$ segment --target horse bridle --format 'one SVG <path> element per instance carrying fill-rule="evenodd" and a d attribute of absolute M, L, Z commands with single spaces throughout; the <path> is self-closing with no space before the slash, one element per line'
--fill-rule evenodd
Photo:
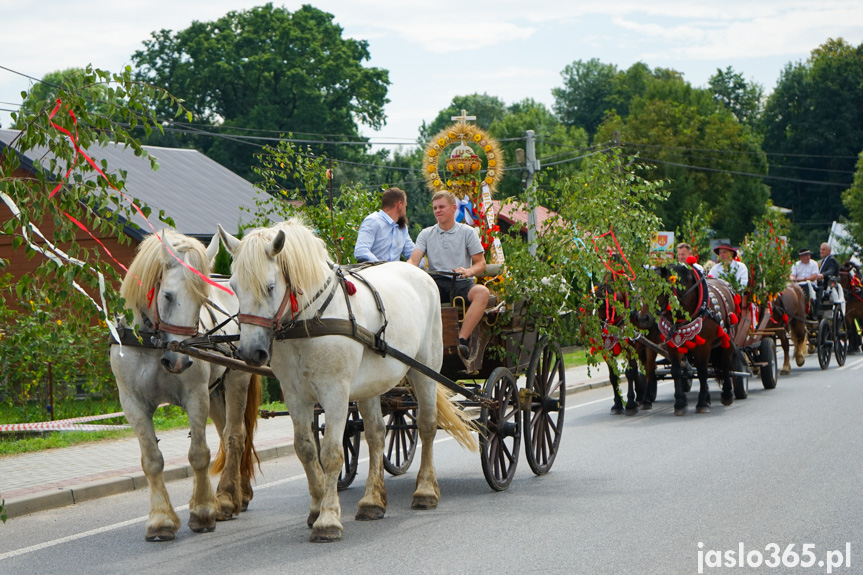
<path fill-rule="evenodd" d="M 273 317 L 271 318 L 249 314 L 237 314 L 237 320 L 240 325 L 245 324 L 250 324 L 274 330 L 278 330 L 281 324 L 281 319 L 290 302 L 292 310 L 292 318 L 297 316 L 306 309 L 324 293 L 333 280 L 332 274 L 317 293 L 311 298 L 301 311 L 297 304 L 296 295 L 303 295 L 303 291 L 298 288 L 293 288 L 287 281 L 287 288 L 279 307 Z M 332 293 L 326 302 L 328 303 L 332 296 Z"/>
<path fill-rule="evenodd" d="M 158 281 L 153 289 L 154 296 L 152 305 L 153 309 L 153 329 L 155 333 L 163 332 L 183 336 L 195 336 L 199 333 L 197 324 L 194 326 L 180 326 L 161 321 L 158 310 L 158 298 L 162 281 Z"/>

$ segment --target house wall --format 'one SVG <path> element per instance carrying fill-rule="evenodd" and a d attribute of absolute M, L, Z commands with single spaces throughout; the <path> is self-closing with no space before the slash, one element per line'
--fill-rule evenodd
<path fill-rule="evenodd" d="M 8 262 L 6 269 L 0 273 L 10 273 L 16 282 L 26 274 L 31 274 L 47 259 L 39 253 L 29 258 L 23 244 L 13 251 L 12 244 L 14 237 L 0 234 L 0 258 Z M 137 242 L 133 240 L 129 243 L 123 245 L 114 237 L 106 237 L 97 231 L 91 230 L 119 262 L 126 266 L 132 261 L 137 247 Z M 115 269 L 122 276 L 125 272 L 104 251 L 93 238 L 80 229 L 76 234 L 76 240 L 79 245 L 91 252 L 98 252 L 101 258 Z M 47 238 L 51 239 L 55 229 L 53 218 L 47 218 L 36 225 Z M 13 217 L 7 205 L 0 200 L 0 222 L 5 222 Z M 13 177 L 25 178 L 30 177 L 28 173 L 21 169 L 13 173 Z M 42 245 L 43 241 L 31 233 L 31 240 L 38 245 Z M 57 246 L 65 251 L 68 247 L 69 243 L 62 243 Z M 114 286 L 119 290 L 119 285 Z"/>

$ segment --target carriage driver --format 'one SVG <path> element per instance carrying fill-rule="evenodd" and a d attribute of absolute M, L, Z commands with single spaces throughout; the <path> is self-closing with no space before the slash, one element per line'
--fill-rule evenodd
<path fill-rule="evenodd" d="M 799 250 L 799 261 L 792 266 L 790 277 L 791 280 L 797 282 L 805 294 L 807 303 L 815 300 L 816 294 L 815 288 L 812 282 L 816 281 L 819 275 L 818 264 L 811 259 L 811 252 L 808 248 Z"/>
<path fill-rule="evenodd" d="M 460 327 L 458 351 L 465 360 L 469 355 L 469 337 L 481 319 L 489 299 L 489 289 L 483 285 L 475 283 L 474 278 L 483 274 L 486 268 L 482 244 L 472 227 L 455 221 L 457 209 L 456 197 L 450 192 L 445 190 L 434 194 L 432 201 L 433 212 L 437 221 L 436 225 L 423 229 L 417 237 L 416 248 L 407 262 L 418 266 L 423 256 L 427 257 L 429 270 L 448 273 L 453 272 L 459 275 L 453 290 L 451 275 L 432 275 L 440 291 L 441 303 L 451 303 L 451 297 L 461 296 L 470 303 Z"/>

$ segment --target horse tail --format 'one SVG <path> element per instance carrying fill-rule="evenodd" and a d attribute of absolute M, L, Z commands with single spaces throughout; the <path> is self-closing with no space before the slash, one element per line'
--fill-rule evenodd
<path fill-rule="evenodd" d="M 241 478 L 250 480 L 255 477 L 255 461 L 260 469 L 260 460 L 253 443 L 255 433 L 257 426 L 259 408 L 262 398 L 262 376 L 258 374 L 253 374 L 248 387 L 246 406 L 244 417 L 245 435 L 245 444 L 241 461 L 240 468 Z"/>
<path fill-rule="evenodd" d="M 244 415 L 245 443 L 240 464 L 240 471 L 242 479 L 250 479 L 255 477 L 254 465 L 256 460 L 260 469 L 260 460 L 253 443 L 254 435 L 257 425 L 258 410 L 262 399 L 262 379 L 260 375 L 253 373 L 248 387 L 246 405 L 246 409 Z M 224 443 L 220 441 L 219 449 L 211 467 L 211 474 L 215 475 L 223 471 L 226 461 L 226 454 Z"/>
<path fill-rule="evenodd" d="M 472 432 L 476 430 L 469 416 L 450 399 L 454 394 L 439 383 L 436 387 L 437 391 L 437 420 L 438 426 L 449 434 L 463 447 L 476 453 L 479 449 L 477 441 Z"/>

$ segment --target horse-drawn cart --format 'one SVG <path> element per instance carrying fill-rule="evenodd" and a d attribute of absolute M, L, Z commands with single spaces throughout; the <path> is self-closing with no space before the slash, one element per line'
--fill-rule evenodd
<path fill-rule="evenodd" d="M 458 353 L 458 328 L 465 308 L 457 298 L 455 306 L 441 306 L 444 360 L 439 373 L 393 348 L 359 325 L 355 331 L 343 325 L 325 325 L 310 336 L 337 334 L 358 339 L 381 354 L 389 355 L 428 376 L 450 390 L 459 409 L 475 414 L 472 425 L 479 435 L 481 466 L 488 484 L 496 491 L 507 489 L 512 479 L 518 462 L 523 437 L 528 464 L 536 475 L 545 474 L 551 469 L 559 447 L 563 428 L 566 389 L 563 356 L 559 345 L 539 335 L 536 318 L 527 317 L 524 305 L 516 305 L 506 326 L 497 323 L 505 313 L 505 306 L 493 300 L 471 339 L 470 354 L 465 359 Z M 418 444 L 417 402 L 412 391 L 410 379 L 406 377 L 400 385 L 381 396 L 381 409 L 387 422 L 383 466 L 392 475 L 404 474 L 411 465 Z M 343 437 L 344 463 L 338 482 L 339 489 L 347 489 L 357 474 L 361 436 L 364 424 L 356 404 L 351 403 Z M 213 343 L 194 339 L 170 345 L 176 351 L 233 368 L 274 376 L 269 368 L 251 367 L 240 361 L 204 351 L 201 347 Z M 314 431 L 318 439 L 326 432 L 325 414 L 319 405 L 315 410 Z M 338 271 L 348 277 L 359 277 L 364 266 L 348 266 Z M 263 411 L 263 417 L 290 415 L 287 411 Z M 220 338 L 220 342 L 237 340 L 234 338 Z M 524 386 L 519 388 L 519 380 L 524 375 Z"/>
<path fill-rule="evenodd" d="M 831 356 L 835 355 L 836 361 L 839 366 L 844 366 L 847 357 L 848 345 L 848 334 L 846 326 L 844 309 L 845 305 L 842 288 L 839 284 L 839 278 L 831 277 L 827 283 L 823 299 L 811 303 L 813 320 L 805 320 L 808 344 L 816 350 L 820 367 L 823 370 L 828 368 L 831 361 Z"/>

